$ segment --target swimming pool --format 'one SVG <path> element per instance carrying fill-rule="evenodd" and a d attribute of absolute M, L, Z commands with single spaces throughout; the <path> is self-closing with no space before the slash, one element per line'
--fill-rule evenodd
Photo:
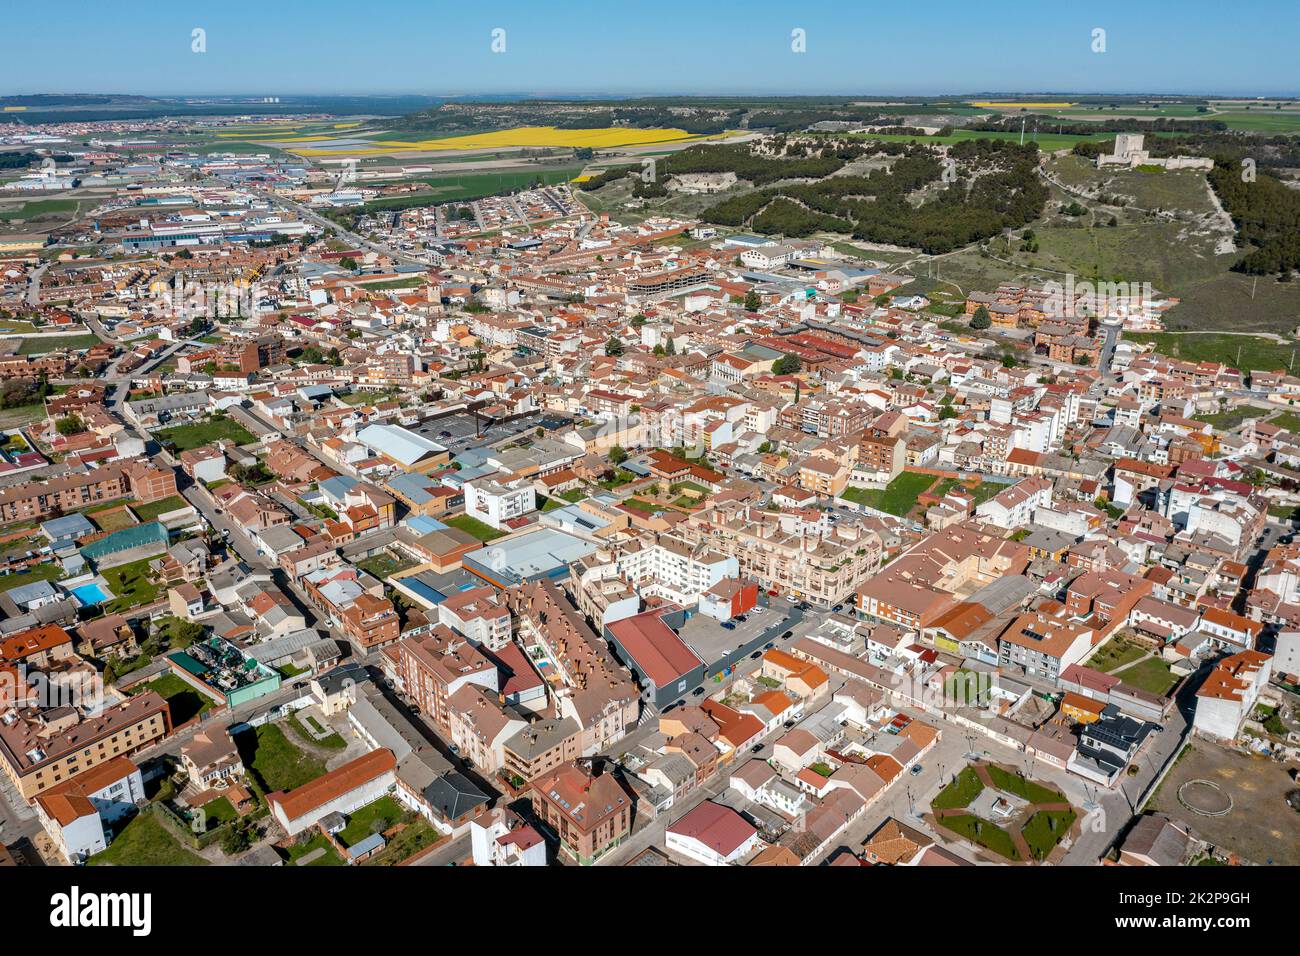
<path fill-rule="evenodd" d="M 92 582 L 75 587 L 71 592 L 81 606 L 100 604 L 108 600 L 108 596 L 100 585 Z"/>

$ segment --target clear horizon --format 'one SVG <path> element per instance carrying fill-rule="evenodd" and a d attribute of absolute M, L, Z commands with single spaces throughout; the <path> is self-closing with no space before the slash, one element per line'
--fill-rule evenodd
<path fill-rule="evenodd" d="M 366 95 L 484 96 L 942 96 L 976 92 L 1261 97 L 1300 95 L 1293 65 L 1300 56 L 1300 18 L 1294 5 L 1272 0 L 1247 0 L 1228 19 L 1211 0 L 1189 0 L 1172 10 L 1102 0 L 1080 11 L 1015 0 L 978 8 L 951 0 L 936 0 L 920 15 L 903 5 L 877 8 L 836 0 L 802 11 L 770 0 L 709 5 L 664 0 L 647 6 L 603 5 L 585 0 L 544 6 L 511 0 L 449 14 L 446 6 L 421 0 L 393 0 L 363 9 L 335 0 L 268 5 L 236 0 L 214 8 L 184 10 L 152 0 L 133 0 L 113 8 L 72 0 L 57 9 L 19 6 L 7 12 L 7 40 L 0 42 L 0 88 L 7 95 L 86 93 L 153 96 Z M 194 30 L 203 30 L 203 52 L 194 52 Z M 1096 52 L 1096 30 L 1104 30 L 1104 51 Z M 804 52 L 794 51 L 800 29 Z"/>

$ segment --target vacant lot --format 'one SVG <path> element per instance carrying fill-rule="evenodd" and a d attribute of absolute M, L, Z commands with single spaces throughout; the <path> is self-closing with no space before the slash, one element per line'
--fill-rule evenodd
<path fill-rule="evenodd" d="M 1124 333 L 1125 340 L 1150 344 L 1156 351 L 1169 357 L 1195 361 L 1217 362 L 1246 371 L 1255 370 L 1271 371 L 1279 369 L 1289 369 L 1294 360 L 1298 344 L 1282 343 L 1264 337 L 1223 333 L 1189 333 L 1167 332 L 1163 333 Z"/>
<path fill-rule="evenodd" d="M 1087 662 L 1088 667 L 1108 673 L 1136 662 L 1146 653 L 1146 649 L 1121 637 L 1115 637 L 1099 648 Z"/>
<path fill-rule="evenodd" d="M 1181 679 L 1172 673 L 1169 665 L 1163 659 L 1152 657 L 1125 669 L 1115 671 L 1114 675 L 1126 683 L 1160 696 L 1166 696 Z"/>
<path fill-rule="evenodd" d="M 97 344 L 101 341 L 96 335 L 90 334 L 77 335 L 40 337 L 22 339 L 18 350 L 19 354 L 24 356 L 43 354 L 51 351 L 68 349 L 75 350 L 85 350 Z"/>
<path fill-rule="evenodd" d="M 899 516 L 906 515 L 917 503 L 917 497 L 935 482 L 935 478 L 931 475 L 908 472 L 903 472 L 895 478 L 884 489 L 871 489 L 853 488 L 847 489 L 840 496 L 846 500 Z"/>
<path fill-rule="evenodd" d="M 249 444 L 255 441 L 254 436 L 234 420 L 227 418 L 216 418 L 205 421 L 176 426 L 156 431 L 154 435 L 160 443 L 173 445 L 178 453 L 211 443 L 219 439 L 227 439 L 239 445 Z"/>
<path fill-rule="evenodd" d="M 265 724 L 251 731 L 240 734 L 237 743 L 245 765 L 250 767 L 265 791 L 292 790 L 324 774 L 326 769 L 324 761 L 296 747 L 276 724 Z"/>
<path fill-rule="evenodd" d="M 378 579 L 386 579 L 399 572 L 416 566 L 417 562 L 405 557 L 398 557 L 390 552 L 385 551 L 365 559 L 356 565 Z"/>
<path fill-rule="evenodd" d="M 484 542 L 491 541 L 504 536 L 506 533 L 493 528 L 489 525 L 467 514 L 462 514 L 444 519 L 444 523 L 470 534 Z"/>
<path fill-rule="evenodd" d="M 167 673 L 155 679 L 132 688 L 132 694 L 155 691 L 167 701 L 173 726 L 179 726 L 204 713 L 216 705 L 215 701 L 195 689 L 175 674 Z"/>
<path fill-rule="evenodd" d="M 107 849 L 89 859 L 88 865 L 145 866 L 201 866 L 208 865 L 206 860 L 184 848 L 151 812 L 143 812 L 137 816 L 120 832 Z"/>
<path fill-rule="evenodd" d="M 1198 739 L 1177 762 L 1147 808 L 1157 810 L 1185 823 L 1200 836 L 1226 851 L 1234 851 L 1255 864 L 1300 865 L 1300 842 L 1296 838 L 1298 815 L 1285 803 L 1285 794 L 1294 787 L 1284 767 L 1265 758 L 1247 756 Z M 1201 816 L 1183 807 L 1176 796 L 1181 784 L 1194 779 L 1205 779 L 1215 784 L 1233 800 L 1233 809 L 1224 817 Z"/>
<path fill-rule="evenodd" d="M 174 495 L 164 499 L 146 504 L 132 504 L 131 508 L 142 523 L 153 521 L 160 515 L 185 508 L 189 503 L 179 495 Z"/>

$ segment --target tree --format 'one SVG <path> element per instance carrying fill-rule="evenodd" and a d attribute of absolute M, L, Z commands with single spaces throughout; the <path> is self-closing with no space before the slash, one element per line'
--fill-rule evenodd
<path fill-rule="evenodd" d="M 957 410 L 950 405 L 946 405 L 940 410 L 939 417 L 942 420 L 949 420 L 958 417 L 959 413 Z"/>
<path fill-rule="evenodd" d="M 765 441 L 760 444 L 757 450 L 759 454 L 766 454 L 772 452 L 772 443 L 769 441 Z"/>
<path fill-rule="evenodd" d="M 666 340 L 665 347 L 666 354 L 670 356 L 676 355 L 676 349 L 674 341 L 671 337 Z"/>
<path fill-rule="evenodd" d="M 991 317 L 987 309 L 981 304 L 975 311 L 971 318 L 970 325 L 971 329 L 981 330 L 990 328 L 992 323 Z"/>
<path fill-rule="evenodd" d="M 81 418 L 75 414 L 70 414 L 56 421 L 56 429 L 60 435 L 67 436 L 71 436 L 85 432 L 86 428 Z"/>
<path fill-rule="evenodd" d="M 222 838 L 221 845 L 222 852 L 230 857 L 248 851 L 252 844 L 251 823 L 245 819 L 241 819 L 234 822 Z"/>
<path fill-rule="evenodd" d="M 801 361 L 797 356 L 789 355 L 785 355 L 774 362 L 772 370 L 774 375 L 792 375 L 798 373 L 801 369 Z"/>
<path fill-rule="evenodd" d="M 621 356 L 624 352 L 624 347 L 621 341 L 616 336 L 610 336 L 605 345 L 604 351 L 607 356 Z"/>
<path fill-rule="evenodd" d="M 1018 363 L 1016 357 L 1008 353 L 1002 356 L 1001 363 L 1003 367 L 1009 369 L 1017 367 Z"/>
<path fill-rule="evenodd" d="M 652 350 L 654 355 L 660 357 L 664 356 L 666 353 L 665 347 L 661 344 L 656 344 Z"/>
<path fill-rule="evenodd" d="M 356 260 L 348 255 L 339 260 L 340 269 L 341 268 L 348 271 L 356 271 L 358 268 L 358 264 Z"/>
<path fill-rule="evenodd" d="M 608 457 L 611 463 L 617 466 L 623 463 L 629 457 L 627 451 L 620 446 L 616 445 L 609 450 Z"/>
<path fill-rule="evenodd" d="M 744 307 L 746 311 L 754 312 L 758 311 L 761 306 L 761 298 L 756 291 L 751 290 L 744 296 Z"/>

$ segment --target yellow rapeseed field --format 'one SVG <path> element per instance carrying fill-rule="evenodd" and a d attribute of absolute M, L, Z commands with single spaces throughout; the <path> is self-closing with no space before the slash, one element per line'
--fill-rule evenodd
<path fill-rule="evenodd" d="M 597 128 L 591 129 L 561 129 L 551 126 L 527 126 L 487 133 L 413 141 L 374 140 L 372 149 L 343 149 L 350 155 L 382 155 L 400 152 L 421 152 L 451 150 L 468 150 L 515 147 L 611 148 L 677 142 L 697 138 L 680 129 Z M 294 151 L 304 155 L 328 155 L 339 150 L 327 149 L 320 150 L 303 149 Z"/>

